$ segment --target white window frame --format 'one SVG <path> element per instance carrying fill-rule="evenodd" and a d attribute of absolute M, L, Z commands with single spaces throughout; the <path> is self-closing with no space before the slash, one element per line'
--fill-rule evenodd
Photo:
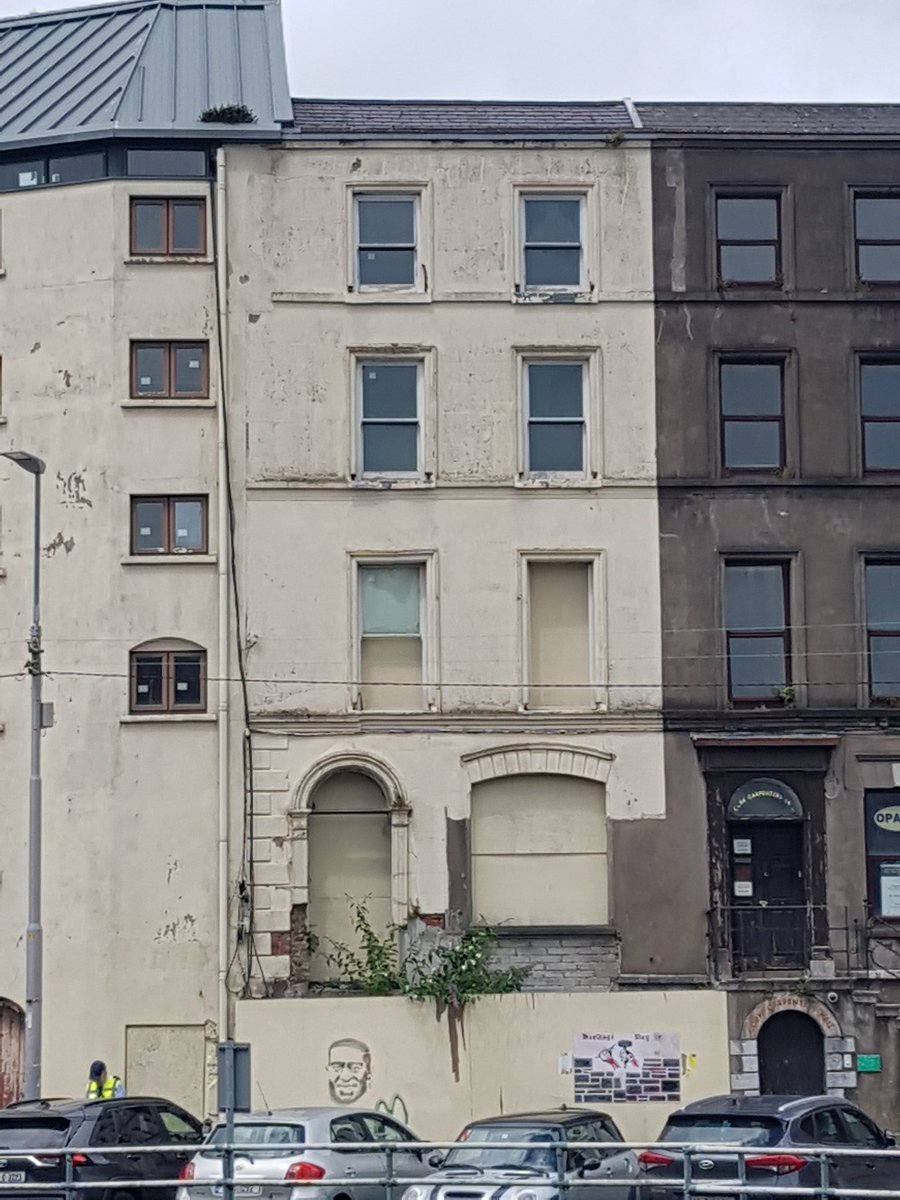
<path fill-rule="evenodd" d="M 606 589 L 606 556 L 604 551 L 574 549 L 570 551 L 551 551 L 531 550 L 519 552 L 520 640 L 520 658 L 522 666 L 520 708 L 524 711 L 573 713 L 608 709 L 607 626 L 605 603 Z M 531 687 L 529 654 L 530 606 L 529 565 L 533 563 L 563 563 L 590 563 L 588 609 L 588 662 L 589 676 L 585 686 L 591 690 L 591 706 L 555 708 L 536 707 L 530 704 L 529 697 Z"/>
<path fill-rule="evenodd" d="M 577 187 L 561 186 L 553 188 L 539 187 L 529 188 L 519 187 L 516 194 L 518 245 L 517 263 L 519 282 L 517 290 L 521 295 L 532 295 L 546 293 L 579 294 L 588 291 L 587 271 L 588 237 L 588 190 Z M 558 200 L 570 199 L 579 201 L 579 231 L 580 235 L 579 278 L 577 284 L 529 284 L 527 280 L 526 261 L 527 236 L 526 213 L 526 201 L 535 199 Z"/>
<path fill-rule="evenodd" d="M 550 480 L 566 482 L 583 481 L 593 475 L 591 459 L 592 395 L 591 366 L 590 356 L 582 352 L 571 353 L 561 350 L 547 353 L 537 352 L 523 352 L 519 357 L 520 432 L 519 475 L 523 480 L 544 482 Z M 531 422 L 530 408 L 529 367 L 542 364 L 577 365 L 582 368 L 582 465 L 580 469 L 571 471 L 536 471 L 531 469 L 529 458 L 529 430 Z M 539 420 L 538 424 L 551 424 L 553 421 Z"/>
<path fill-rule="evenodd" d="M 356 444 L 354 457 L 356 477 L 362 480 L 393 479 L 404 480 L 422 480 L 425 475 L 425 460 L 426 454 L 424 430 L 425 386 L 426 358 L 421 352 L 410 354 L 369 354 L 362 353 L 354 355 L 355 395 L 355 416 Z M 387 470 L 366 470 L 364 458 L 365 452 L 363 430 L 366 423 L 364 416 L 364 374 L 366 367 L 371 365 L 389 366 L 394 365 L 414 365 L 416 369 L 416 394 L 417 460 L 415 469 L 411 471 Z"/>
<path fill-rule="evenodd" d="M 433 347 L 417 344 L 392 346 L 364 345 L 348 347 L 347 382 L 349 399 L 348 414 L 350 433 L 347 471 L 350 482 L 360 487 L 390 484 L 399 488 L 433 486 L 436 478 L 436 461 L 434 401 L 436 374 L 436 357 Z M 417 362 L 420 366 L 418 381 L 418 469 L 414 472 L 363 472 L 362 405 L 362 368 L 366 363 Z"/>
<path fill-rule="evenodd" d="M 350 709 L 362 711 L 362 611 L 360 579 L 361 568 L 400 566 L 417 566 L 420 570 L 419 622 L 422 645 L 422 684 L 423 708 L 411 710 L 367 708 L 366 712 L 436 711 L 438 690 L 435 683 L 438 677 L 437 664 L 438 628 L 437 603 L 437 568 L 436 553 L 430 550 L 399 553 L 351 552 L 349 556 L 351 610 L 350 615 L 350 627 L 352 631 L 350 671 Z"/>
<path fill-rule="evenodd" d="M 358 295 L 420 293 L 426 292 L 422 247 L 423 237 L 423 191 L 421 187 L 395 185 L 388 187 L 354 187 L 351 192 L 352 227 L 351 250 L 351 273 L 352 285 Z M 359 268 L 360 235 L 359 224 L 359 199 L 394 200 L 413 200 L 414 237 L 413 250 L 414 258 L 412 283 L 390 284 L 364 284 L 360 281 Z"/>

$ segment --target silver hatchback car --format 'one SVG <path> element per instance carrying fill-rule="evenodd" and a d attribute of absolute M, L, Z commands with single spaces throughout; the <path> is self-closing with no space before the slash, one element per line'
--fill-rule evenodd
<path fill-rule="evenodd" d="M 387 1169 L 387 1151 L 365 1146 L 373 1142 L 417 1142 L 415 1135 L 397 1120 L 372 1110 L 316 1107 L 264 1111 L 239 1116 L 235 1118 L 234 1200 L 386 1200 L 386 1187 Z M 203 1147 L 183 1169 L 176 1200 L 218 1200 L 223 1194 L 223 1150 L 219 1148 L 227 1142 L 224 1124 L 215 1126 Z M 398 1200 L 410 1181 L 429 1171 L 424 1148 L 392 1151 L 391 1175 L 403 1181 L 390 1190 Z"/>

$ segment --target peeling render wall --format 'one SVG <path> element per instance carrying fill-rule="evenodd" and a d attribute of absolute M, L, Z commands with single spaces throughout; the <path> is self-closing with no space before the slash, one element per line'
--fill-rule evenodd
<path fill-rule="evenodd" d="M 205 184 L 105 181 L 0 196 L 3 246 L 0 256 L 0 353 L 3 361 L 1 445 L 26 449 L 44 457 L 43 602 L 45 698 L 55 704 L 55 726 L 43 735 L 45 991 L 44 1094 L 79 1095 L 89 1061 L 100 1056 L 121 1075 L 125 1071 L 126 1025 L 199 1026 L 216 1015 L 215 894 L 216 728 L 214 720 L 128 721 L 128 651 L 151 637 L 180 637 L 208 648 L 210 676 L 216 677 L 216 565 L 185 559 L 129 564 L 129 494 L 209 493 L 215 547 L 215 409 L 209 405 L 129 407 L 129 339 L 208 338 L 215 347 L 215 304 L 211 264 L 129 264 L 129 195 L 204 195 Z M 0 768 L 3 776 L 0 875 L 0 992 L 24 1004 L 25 857 L 29 732 L 28 680 L 0 678 Z M 31 611 L 32 479 L 0 458 L 0 675 L 22 670 Z M 217 394 L 216 355 L 212 354 L 213 397 Z M 218 692 L 212 684 L 208 701 L 213 712 Z"/>
<path fill-rule="evenodd" d="M 308 898 L 306 815 L 298 811 L 309 780 L 333 761 L 358 770 L 376 762 L 396 781 L 394 913 L 402 923 L 411 909 L 456 928 L 469 901 L 461 869 L 474 775 L 466 756 L 510 747 L 522 757 L 514 771 L 557 771 L 561 760 L 602 761 L 614 873 L 626 880 L 634 864 L 618 855 L 615 826 L 664 816 L 663 753 L 659 718 L 660 636 L 655 451 L 654 335 L 649 150 L 643 147 L 521 147 L 408 145 L 228 150 L 233 395 L 242 407 L 240 559 L 256 752 L 256 924 L 263 969 L 275 988 L 303 984 L 290 929 L 302 927 Z M 359 552 L 430 554 L 435 602 L 425 618 L 437 687 L 429 709 L 414 714 L 354 712 L 349 682 L 353 676 L 352 556 Z M 595 710 L 543 713 L 523 711 L 522 555 L 529 552 L 600 556 L 595 616 L 601 673 Z M 425 356 L 424 443 L 430 480 L 382 487 L 356 482 L 354 356 L 382 352 Z M 521 478 L 520 357 L 561 350 L 590 360 L 589 478 L 545 487 Z M 569 305 L 516 299 L 518 187 L 584 189 L 588 289 Z M 369 188 L 421 192 L 420 249 L 428 285 L 422 293 L 356 295 L 353 278 L 352 192 Z M 618 890 L 611 919 L 639 935 L 645 913 L 640 897 Z M 587 983 L 607 988 L 612 971 L 595 967 Z M 566 987 L 563 970 L 551 986 Z"/>
<path fill-rule="evenodd" d="M 383 1107 L 408 1122 L 422 1138 L 454 1139 L 470 1119 L 574 1103 L 574 1078 L 560 1058 L 571 1055 L 576 1035 L 631 1030 L 664 1032 L 678 1036 L 682 1102 L 729 1091 L 725 993 L 664 991 L 652 995 L 624 992 L 601 995 L 569 994 L 485 997 L 466 1008 L 458 1048 L 458 1071 L 453 1071 L 446 1015 L 436 1021 L 433 1005 L 396 998 L 353 998 L 238 1002 L 236 1016 L 236 1037 L 253 1042 L 253 1073 L 272 1107 L 287 1104 L 334 1104 L 328 1088 L 328 1046 L 337 1039 L 354 1038 L 370 1049 L 370 1069 L 358 1105 Z M 653 1101 L 605 1104 L 628 1140 L 657 1138 L 674 1104 Z"/>

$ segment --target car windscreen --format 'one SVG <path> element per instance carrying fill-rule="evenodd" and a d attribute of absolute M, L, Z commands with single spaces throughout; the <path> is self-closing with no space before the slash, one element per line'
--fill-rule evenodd
<path fill-rule="evenodd" d="M 242 1123 L 234 1125 L 234 1145 L 239 1149 L 251 1153 L 255 1158 L 284 1156 L 303 1151 L 284 1148 L 305 1143 L 305 1128 L 300 1125 L 270 1122 L 250 1123 Z M 222 1153 L 208 1148 L 227 1144 L 227 1131 L 225 1125 L 218 1125 L 210 1135 L 203 1153 L 210 1157 Z"/>
<path fill-rule="evenodd" d="M 38 1149 L 54 1149 L 65 1145 L 70 1127 L 70 1121 L 64 1118 L 26 1116 L 16 1117 L 3 1115 L 0 1119 L 0 1150 Z"/>
<path fill-rule="evenodd" d="M 667 1123 L 659 1140 L 663 1142 L 686 1142 L 698 1144 L 722 1144 L 756 1146 L 775 1146 L 783 1136 L 783 1126 L 775 1119 L 758 1116 L 744 1116 L 736 1114 L 720 1115 L 684 1115 L 672 1117 Z"/>
<path fill-rule="evenodd" d="M 552 1128 L 507 1125 L 497 1126 L 480 1125 L 466 1129 L 461 1139 L 466 1144 L 450 1149 L 443 1166 L 466 1166 L 494 1170 L 510 1167 L 523 1167 L 553 1171 L 556 1167 L 556 1154 L 551 1144 L 559 1140 L 556 1132 Z M 518 1143 L 528 1144 L 516 1149 Z"/>

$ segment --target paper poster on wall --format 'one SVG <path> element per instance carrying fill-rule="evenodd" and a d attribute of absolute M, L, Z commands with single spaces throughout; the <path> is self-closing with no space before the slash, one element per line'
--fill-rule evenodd
<path fill-rule="evenodd" d="M 900 917 L 900 863 L 893 863 L 881 862 L 880 867 L 881 905 L 881 916 L 891 918 Z"/>
<path fill-rule="evenodd" d="M 679 1101 L 681 1097 L 681 1066 L 678 1034 L 668 1033 L 633 1033 L 583 1034 L 575 1035 L 573 1050 L 574 1082 L 574 1098 L 576 1103 Z"/>

